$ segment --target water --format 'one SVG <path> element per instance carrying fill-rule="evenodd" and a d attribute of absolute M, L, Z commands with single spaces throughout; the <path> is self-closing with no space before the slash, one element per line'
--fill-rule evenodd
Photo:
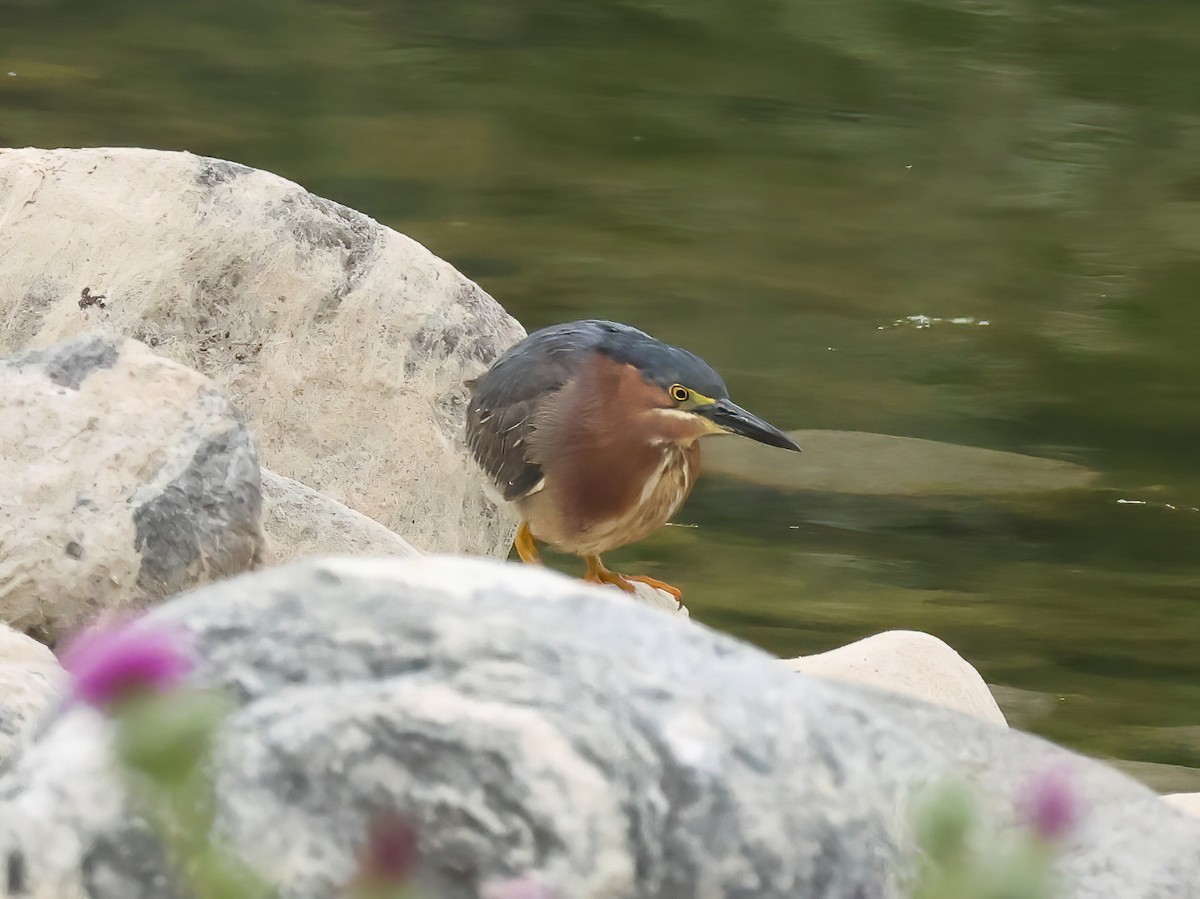
<path fill-rule="evenodd" d="M 1101 473 L 1092 489 L 1015 497 L 863 496 L 704 479 L 676 526 L 610 560 L 680 584 L 695 617 L 787 656 L 824 650 L 886 628 L 919 628 L 947 639 L 996 686 L 1014 722 L 1091 753 L 1135 761 L 1137 774 L 1162 788 L 1200 789 L 1200 480 L 1195 463 L 1200 420 L 1200 7 L 1190 0 L 1056 3 L 1027 0 L 720 0 L 523 0 L 144 3 L 11 0 L 0 9 L 0 145 L 134 145 L 195 150 L 275 171 L 409 233 L 477 280 L 528 327 L 592 315 L 628 321 L 700 353 L 723 372 L 737 400 L 783 427 L 878 432 L 1069 460 Z"/>

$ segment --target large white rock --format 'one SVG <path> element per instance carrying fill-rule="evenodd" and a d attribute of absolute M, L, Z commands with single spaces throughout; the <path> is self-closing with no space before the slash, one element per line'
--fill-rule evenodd
<path fill-rule="evenodd" d="M 482 477 L 469 462 L 461 435 L 466 379 L 475 376 L 524 332 L 486 292 L 419 244 L 351 209 L 321 198 L 273 174 L 191 154 L 134 149 L 0 150 L 0 352 L 44 346 L 88 328 L 101 328 L 143 340 L 160 353 L 213 377 L 246 415 L 265 464 L 384 524 L 422 550 L 506 554 L 515 527 L 482 494 Z M 82 297 L 104 296 L 102 307 Z"/>
<path fill-rule="evenodd" d="M 15 754 L 48 707 L 64 695 L 66 677 L 54 656 L 46 646 L 0 623 L 0 767 Z"/>
<path fill-rule="evenodd" d="M 205 376 L 155 354 L 136 341 L 92 335 L 0 360 L 0 529 L 0 621 L 50 640 L 95 616 L 98 611 L 144 606 L 197 584 L 244 571 L 257 564 L 263 547 L 259 465 L 249 434 L 231 405 Z"/>
<path fill-rule="evenodd" d="M 785 661 L 792 670 L 845 682 L 862 684 L 898 693 L 959 711 L 998 725 L 1006 726 L 1006 720 L 987 685 L 979 673 L 952 648 L 935 636 L 915 631 L 887 631 L 823 653 Z"/>
<path fill-rule="evenodd" d="M 212 763 L 219 832 L 290 899 L 333 898 L 351 875 L 369 823 L 379 812 L 400 812 L 417 826 L 424 874 L 438 899 L 475 899 L 483 883 L 526 874 L 570 899 L 708 899 L 727 896 L 903 899 L 917 856 L 910 824 L 913 800 L 927 783 L 951 777 L 971 785 L 983 808 L 981 842 L 1004 838 L 1032 774 L 1068 767 L 1085 809 L 1058 862 L 1059 899 L 1195 897 L 1200 889 L 1200 823 L 1177 813 L 1148 789 L 1114 770 L 1029 736 L 897 695 L 791 673 L 768 655 L 704 628 L 546 571 L 482 560 L 418 557 L 398 560 L 316 560 L 236 578 L 192 592 L 150 612 L 150 621 L 189 632 L 197 645 L 197 681 L 226 688 L 241 705 L 226 722 Z M 108 767 L 105 724 L 85 708 L 58 717 L 0 780 L 0 859 L 21 877 L 0 878 L 0 897 L 86 895 L 93 899 L 151 899 L 174 894 L 161 852 Z"/>

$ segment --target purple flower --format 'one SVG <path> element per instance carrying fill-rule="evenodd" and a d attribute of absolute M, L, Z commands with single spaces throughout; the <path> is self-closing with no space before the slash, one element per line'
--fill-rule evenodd
<path fill-rule="evenodd" d="M 113 621 L 92 627 L 77 636 L 62 651 L 60 661 L 73 680 L 72 698 L 100 709 L 108 709 L 126 699 L 147 693 L 164 692 L 180 683 L 193 667 L 186 642 L 180 633 L 133 622 Z"/>
<path fill-rule="evenodd" d="M 1081 815 L 1081 800 L 1068 767 L 1059 763 L 1040 772 L 1030 780 L 1018 798 L 1018 813 L 1025 824 L 1041 839 L 1048 842 L 1053 842 L 1063 839 L 1076 825 Z"/>

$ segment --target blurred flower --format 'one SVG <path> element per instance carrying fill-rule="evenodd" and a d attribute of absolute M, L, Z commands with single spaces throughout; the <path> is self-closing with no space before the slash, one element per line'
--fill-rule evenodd
<path fill-rule="evenodd" d="M 357 895 L 374 896 L 393 895 L 408 882 L 414 873 L 418 862 L 417 836 L 410 824 L 398 815 L 390 813 L 382 816 L 375 821 L 360 854 L 358 875 L 355 879 L 353 892 Z"/>
<path fill-rule="evenodd" d="M 165 692 L 180 683 L 193 667 L 185 640 L 180 633 L 133 622 L 113 622 L 87 629 L 67 645 L 60 656 L 60 661 L 73 680 L 72 698 L 100 709 L 108 709 L 125 700 L 150 693 Z"/>
<path fill-rule="evenodd" d="M 1048 842 L 1055 842 L 1065 837 L 1077 824 L 1081 813 L 1081 801 L 1069 769 L 1061 764 L 1043 770 L 1033 777 L 1018 797 L 1017 810 L 1024 823 L 1041 839 Z"/>
<path fill-rule="evenodd" d="M 480 892 L 481 899 L 555 899 L 556 894 L 534 877 L 526 875 L 521 877 L 500 881 L 491 881 L 484 884 Z"/>

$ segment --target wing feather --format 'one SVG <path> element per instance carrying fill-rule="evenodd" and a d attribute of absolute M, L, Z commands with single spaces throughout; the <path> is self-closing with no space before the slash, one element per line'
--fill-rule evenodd
<path fill-rule="evenodd" d="M 509 501 L 531 494 L 540 488 L 543 475 L 541 467 L 531 456 L 530 436 L 536 428 L 539 414 L 547 402 L 571 380 L 584 356 L 594 350 L 606 333 L 597 322 L 575 322 L 536 332 L 513 347 L 475 382 L 467 416 L 468 445 L 479 464 Z"/>

